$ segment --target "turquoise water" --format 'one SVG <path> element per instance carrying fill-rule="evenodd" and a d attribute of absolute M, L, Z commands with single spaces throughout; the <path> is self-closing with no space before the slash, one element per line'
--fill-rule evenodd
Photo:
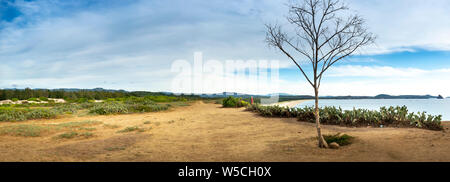
<path fill-rule="evenodd" d="M 342 100 L 320 99 L 319 102 L 319 107 L 327 106 L 331 106 L 340 107 L 345 110 L 352 110 L 353 108 L 357 108 L 373 110 L 379 110 L 380 107 L 387 106 L 385 107 L 394 106 L 402 106 L 404 105 L 408 107 L 409 112 L 420 112 L 425 111 L 429 114 L 436 115 L 442 115 L 443 121 L 450 121 L 450 99 L 356 99 Z M 295 107 L 314 106 L 314 101 L 312 100 L 301 103 Z"/>

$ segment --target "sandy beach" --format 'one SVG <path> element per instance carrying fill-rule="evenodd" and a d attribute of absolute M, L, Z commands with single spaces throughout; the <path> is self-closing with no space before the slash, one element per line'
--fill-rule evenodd
<path fill-rule="evenodd" d="M 90 126 L 93 137 L 88 138 L 56 139 L 54 137 L 64 131 L 54 132 L 47 132 L 37 137 L 25 137 L 4 135 L 0 136 L 0 161 L 181 161 L 319 161 L 450 161 L 450 144 L 449 123 L 444 123 L 445 131 L 436 131 L 408 128 L 351 128 L 335 126 L 323 126 L 324 134 L 346 133 L 356 137 L 355 143 L 337 150 L 327 149 L 318 149 L 317 144 L 315 127 L 313 123 L 298 122 L 295 118 L 264 118 L 240 108 L 223 108 L 217 104 L 198 102 L 190 106 L 177 108 L 162 112 L 138 114 L 103 116 L 78 116 L 48 120 L 40 120 L 20 122 L 6 122 L 0 123 L 0 127 L 31 124 L 38 125 L 54 124 L 72 122 L 95 121 L 101 123 Z M 146 131 L 117 132 L 125 128 L 135 126 L 144 127 Z"/>
<path fill-rule="evenodd" d="M 309 101 L 311 100 L 294 100 L 292 101 L 288 101 L 282 102 L 271 104 L 269 104 L 269 106 L 273 106 L 277 105 L 283 107 L 294 107 L 304 102 Z"/>

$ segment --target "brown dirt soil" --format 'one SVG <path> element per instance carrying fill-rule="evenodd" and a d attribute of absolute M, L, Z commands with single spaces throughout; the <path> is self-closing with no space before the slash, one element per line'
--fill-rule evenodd
<path fill-rule="evenodd" d="M 235 162 L 256 161 L 450 161 L 450 145 L 449 122 L 444 123 L 445 131 L 434 131 L 406 128 L 349 128 L 334 126 L 322 126 L 325 134 L 345 133 L 356 137 L 355 143 L 337 150 L 317 148 L 315 124 L 309 123 L 297 122 L 295 118 L 264 118 L 243 109 L 226 109 L 216 104 L 206 104 L 198 101 L 191 106 L 172 109 L 168 111 L 153 113 L 106 116 L 85 116 L 11 123 L 0 123 L 0 127 L 22 124 L 33 124 L 40 125 L 81 121 L 99 121 L 104 124 L 95 125 L 96 130 L 91 131 L 95 136 L 87 138 L 79 137 L 68 139 L 57 139 L 54 137 L 65 131 L 50 132 L 38 137 L 0 136 L 0 161 L 182 161 L 231 161 Z M 146 131 L 117 132 L 126 128 L 138 126 Z"/>

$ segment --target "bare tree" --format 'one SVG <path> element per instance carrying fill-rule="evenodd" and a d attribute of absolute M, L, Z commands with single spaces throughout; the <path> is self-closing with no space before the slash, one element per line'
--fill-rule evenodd
<path fill-rule="evenodd" d="M 266 40 L 269 45 L 277 48 L 296 64 L 305 78 L 314 89 L 315 97 L 315 117 L 319 143 L 319 147 L 324 148 L 328 148 L 328 144 L 323 137 L 321 131 L 319 112 L 319 90 L 324 72 L 337 62 L 351 55 L 360 48 L 374 42 L 375 36 L 364 28 L 364 21 L 359 15 L 351 15 L 347 6 L 338 0 L 304 0 L 300 3 L 293 3 L 289 5 L 289 15 L 287 18 L 288 22 L 295 27 L 295 34 L 292 38 L 286 33 L 282 31 L 280 26 L 276 25 L 266 25 L 267 29 L 267 36 Z M 312 73 L 306 72 L 298 60 L 302 59 L 312 64 Z"/>

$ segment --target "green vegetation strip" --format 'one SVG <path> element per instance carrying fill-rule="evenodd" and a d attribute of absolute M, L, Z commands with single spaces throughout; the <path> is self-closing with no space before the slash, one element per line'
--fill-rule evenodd
<path fill-rule="evenodd" d="M 443 128 L 441 124 L 442 117 L 441 115 L 435 116 L 425 114 L 427 112 L 409 113 L 406 106 L 400 107 L 394 107 L 381 107 L 379 111 L 375 111 L 364 109 L 342 110 L 341 108 L 331 107 L 324 107 L 319 110 L 321 123 L 323 124 L 360 127 L 369 126 L 379 127 L 382 126 L 413 127 L 434 130 L 442 130 Z M 259 113 L 261 115 L 267 117 L 296 117 L 300 121 L 315 122 L 314 107 L 294 108 L 275 106 L 262 106 L 258 104 L 253 105 L 249 105 L 246 110 Z"/>
<path fill-rule="evenodd" d="M 323 135 L 323 136 L 325 140 L 328 144 L 335 142 L 336 143 L 340 145 L 338 146 L 343 146 L 350 145 L 353 141 L 354 139 L 355 138 L 346 134 L 341 134 L 339 133 L 335 135 Z"/>
<path fill-rule="evenodd" d="M 241 98 L 237 98 L 230 96 L 230 97 L 223 99 L 222 104 L 223 107 L 228 108 L 235 108 L 244 107 L 249 105 L 249 103 L 245 101 Z"/>
<path fill-rule="evenodd" d="M 36 119 L 50 119 L 55 118 L 59 115 L 76 113 L 81 110 L 87 110 L 88 113 L 93 114 L 105 115 L 116 114 L 145 113 L 143 112 L 154 112 L 166 110 L 172 106 L 189 106 L 187 99 L 181 97 L 167 96 L 147 96 L 143 97 L 134 97 L 112 98 L 100 103 L 85 99 L 75 101 L 68 103 L 32 103 L 8 105 L 0 105 L 0 121 L 22 121 Z M 167 102 L 170 104 L 163 104 L 157 102 Z M 32 100 L 37 100 L 37 98 L 29 98 Z M 45 98 L 40 98 L 41 99 L 45 100 Z"/>
<path fill-rule="evenodd" d="M 72 131 L 70 132 L 64 133 L 57 136 L 56 135 L 56 139 L 71 139 L 77 137 L 81 137 L 88 138 L 93 137 L 93 133 L 89 132 L 85 132 L 81 133 Z"/>
<path fill-rule="evenodd" d="M 147 131 L 143 128 L 141 128 L 137 126 L 133 126 L 135 127 L 128 127 L 122 130 L 116 131 L 119 133 L 133 132 L 134 131 L 142 132 Z"/>

